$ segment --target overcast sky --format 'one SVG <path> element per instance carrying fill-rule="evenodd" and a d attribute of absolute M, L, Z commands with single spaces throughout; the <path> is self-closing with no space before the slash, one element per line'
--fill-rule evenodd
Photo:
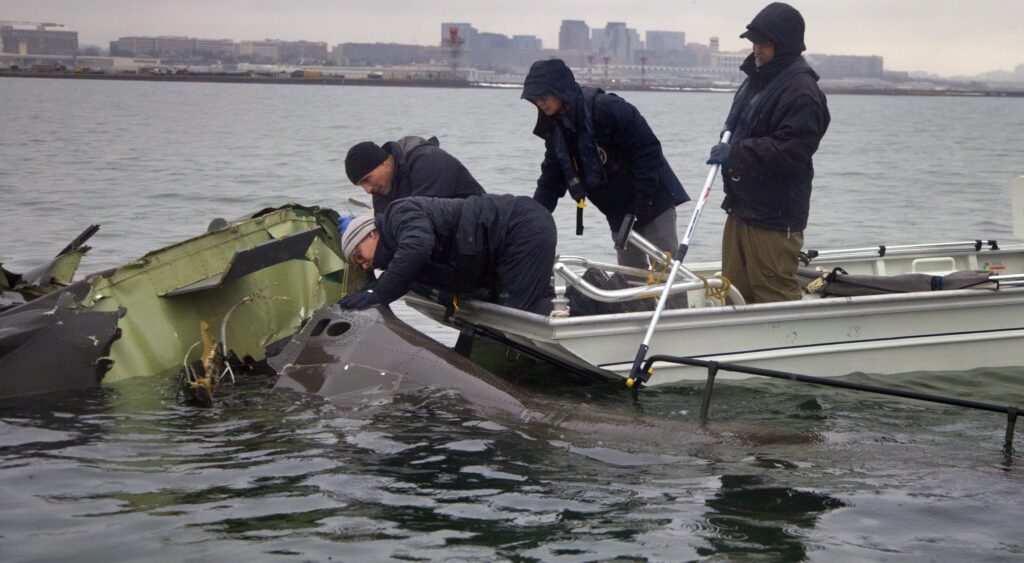
<path fill-rule="evenodd" d="M 127 35 L 183 35 L 207 38 L 229 38 L 236 41 L 270 38 L 327 42 L 331 47 L 342 42 L 386 42 L 438 44 L 441 21 L 467 21 L 481 31 L 539 36 L 547 48 L 557 48 L 559 24 L 562 19 L 584 19 L 593 29 L 611 21 L 623 21 L 643 34 L 649 30 L 686 31 L 688 41 L 706 44 L 711 36 L 720 36 L 722 50 L 747 49 L 750 44 L 737 36 L 766 1 L 760 0 L 449 0 L 21 0 L 0 0 L 0 20 L 54 21 L 79 32 L 80 43 L 107 46 L 110 40 Z M 806 44 L 810 53 L 883 55 L 886 69 L 929 72 L 945 75 L 970 75 L 993 70 L 1012 70 L 1024 61 L 1024 0 L 804 0 L 792 4 L 801 11 L 807 24 Z"/>

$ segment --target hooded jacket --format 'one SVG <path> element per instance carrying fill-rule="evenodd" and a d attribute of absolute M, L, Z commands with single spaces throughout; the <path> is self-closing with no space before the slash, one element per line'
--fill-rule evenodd
<path fill-rule="evenodd" d="M 592 201 L 605 216 L 611 228 L 616 230 L 628 212 L 636 213 L 641 224 L 669 209 L 690 199 L 665 158 L 660 142 L 638 110 L 623 99 L 595 88 L 581 87 L 563 61 L 553 59 L 534 62 L 525 80 L 522 97 L 532 103 L 545 94 L 556 95 L 565 106 L 562 114 L 550 117 L 539 110 L 534 134 L 545 140 L 545 152 L 534 198 L 552 212 L 567 190 L 575 200 L 584 196 Z"/>
<path fill-rule="evenodd" d="M 428 140 L 417 136 L 408 136 L 395 141 L 385 143 L 382 148 L 396 159 L 390 195 L 373 194 L 373 207 L 378 211 L 383 211 L 389 203 L 402 198 L 413 196 L 453 198 L 463 198 L 473 195 L 482 195 L 486 192 L 461 162 L 439 147 L 439 142 L 435 136 Z"/>
<path fill-rule="evenodd" d="M 798 11 L 783 3 L 771 3 L 756 16 L 747 28 L 768 38 L 775 47 L 775 57 L 760 67 L 756 66 L 754 55 L 750 55 L 740 67 L 748 76 L 735 96 L 726 128 L 734 132 L 730 142 L 732 150 L 727 163 L 722 168 L 725 196 L 721 207 L 728 213 L 753 226 L 777 231 L 800 232 L 806 228 L 814 172 L 812 158 L 830 122 L 826 98 L 817 85 L 819 77 L 800 54 L 804 51 L 804 22 Z"/>
<path fill-rule="evenodd" d="M 506 237 L 510 220 L 515 211 L 517 200 L 526 197 L 503 194 L 477 196 L 461 199 L 411 197 L 397 201 L 376 216 L 376 226 L 380 237 L 373 259 L 374 267 L 385 270 L 373 289 L 384 303 L 390 303 L 405 294 L 414 282 L 460 293 L 468 293 L 488 286 L 498 253 Z"/>

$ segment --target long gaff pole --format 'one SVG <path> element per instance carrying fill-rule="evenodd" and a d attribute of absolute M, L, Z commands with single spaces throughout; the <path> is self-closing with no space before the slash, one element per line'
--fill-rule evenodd
<path fill-rule="evenodd" d="M 650 376 L 650 369 L 641 373 L 643 362 L 649 349 L 649 345 L 661 315 L 666 305 L 672 285 L 688 250 L 688 247 L 704 206 L 709 198 L 713 183 L 720 170 L 721 165 L 716 163 L 709 170 L 705 183 L 690 220 L 685 234 L 672 261 L 671 269 L 664 288 L 660 296 L 649 326 L 636 355 L 629 377 L 626 382 L 628 387 L 632 388 L 638 380 L 642 383 L 646 383 Z M 727 143 L 731 136 L 731 131 L 724 131 L 721 138 L 721 142 Z"/>
<path fill-rule="evenodd" d="M 685 258 L 689 245 L 705 204 L 708 201 L 715 178 L 719 175 L 721 164 L 713 164 L 710 168 L 700 196 L 697 201 L 686 231 L 675 258 L 680 262 Z M 731 131 L 724 131 L 721 138 L 721 143 L 728 143 L 731 136 Z"/>

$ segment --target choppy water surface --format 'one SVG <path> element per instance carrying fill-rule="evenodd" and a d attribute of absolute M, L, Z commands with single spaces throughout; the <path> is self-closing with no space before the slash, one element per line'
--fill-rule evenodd
<path fill-rule="evenodd" d="M 0 404 L 0 552 L 5 560 L 69 560 L 221 558 L 533 560 L 572 561 L 620 559 L 1014 560 L 1024 554 L 1022 461 L 1002 456 L 1003 416 L 774 382 L 719 383 L 707 425 L 698 422 L 699 388 L 646 389 L 636 401 L 619 387 L 572 387 L 536 374 L 525 374 L 522 390 L 550 416 L 545 423 L 524 423 L 445 396 L 411 396 L 368 410 L 343 410 L 315 397 L 268 389 L 262 379 L 243 382 L 206 411 L 178 405 L 172 381 L 138 378 L 118 387 Z M 344 180 L 342 160 L 348 145 L 367 139 L 383 141 L 407 134 L 438 135 L 490 191 L 529 194 L 539 168 L 541 141 L 530 136 L 534 114 L 516 91 L 181 84 L 0 79 L 0 225 L 0 261 L 18 271 L 51 255 L 89 223 L 103 223 L 81 271 L 110 267 L 169 242 L 200 233 L 213 216 L 231 217 L 288 200 L 340 208 L 359 191 Z M 829 247 L 1011 237 L 1008 184 L 1024 171 L 1024 105 L 1021 100 L 832 96 L 833 125 L 819 153 L 808 246 Z M 705 175 L 703 158 L 729 105 L 728 95 L 628 93 L 660 136 L 672 163 L 693 194 Z M 856 380 L 1004 404 L 1024 402 L 1020 369 L 881 377 L 861 375 Z M 597 214 L 588 216 L 587 237 L 573 237 L 571 208 L 558 209 L 562 253 L 613 257 Z M 697 259 L 715 259 L 723 219 L 713 196 L 690 254 Z M 405 318 L 443 339 L 451 335 L 407 312 Z"/>

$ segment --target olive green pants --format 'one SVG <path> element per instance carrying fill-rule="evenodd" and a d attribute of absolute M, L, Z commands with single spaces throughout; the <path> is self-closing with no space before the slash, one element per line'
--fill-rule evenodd
<path fill-rule="evenodd" d="M 797 300 L 801 299 L 801 289 L 795 274 L 797 269 L 799 253 L 803 244 L 803 233 L 776 231 L 753 227 L 729 215 L 725 225 L 722 242 L 722 272 L 740 292 L 749 304 Z"/>

